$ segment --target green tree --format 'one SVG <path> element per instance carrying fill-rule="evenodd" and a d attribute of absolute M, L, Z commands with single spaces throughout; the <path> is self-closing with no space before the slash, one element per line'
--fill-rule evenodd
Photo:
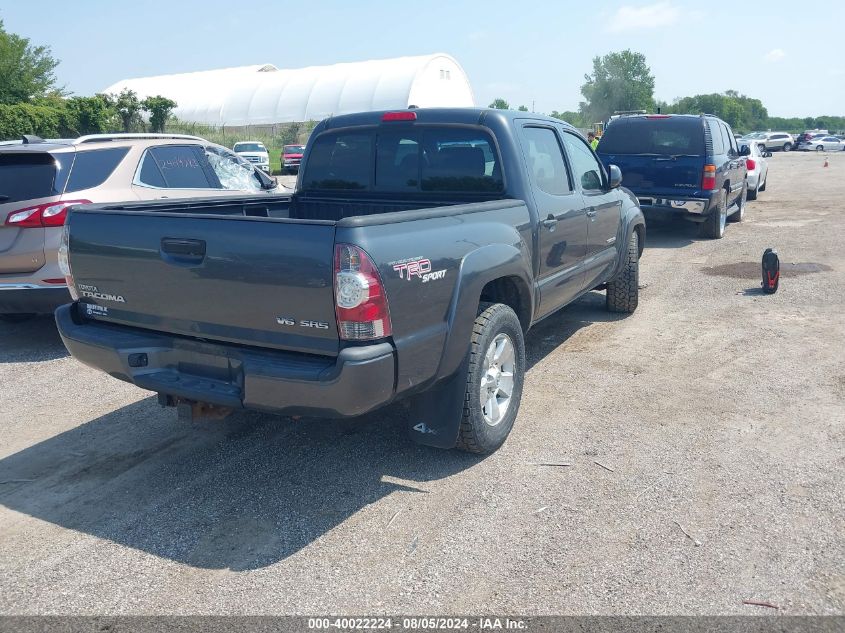
<path fill-rule="evenodd" d="M 713 114 L 724 120 L 737 131 L 746 131 L 766 129 L 768 122 L 768 113 L 760 100 L 747 97 L 733 90 L 729 90 L 724 93 L 703 94 L 679 99 L 665 111 L 669 113 L 686 114 L 697 114 L 704 113 Z"/>
<path fill-rule="evenodd" d="M 62 94 L 63 90 L 57 87 L 54 71 L 59 61 L 52 57 L 50 48 L 46 46 L 33 46 L 28 39 L 6 32 L 0 19 L 0 103 L 7 104 L 23 103 L 53 93 Z"/>
<path fill-rule="evenodd" d="M 150 113 L 150 121 L 151 131 L 156 132 L 164 132 L 164 126 L 173 109 L 177 107 L 177 102 L 160 95 L 149 97 L 143 100 L 140 105 L 142 109 Z"/>
<path fill-rule="evenodd" d="M 580 112 L 568 111 L 561 112 L 553 111 L 549 116 L 566 122 L 577 128 L 586 128 L 591 126 L 584 123 L 584 118 Z"/>
<path fill-rule="evenodd" d="M 122 131 L 127 133 L 143 128 L 143 123 L 140 116 L 142 106 L 135 92 L 129 89 L 125 88 L 117 95 L 107 95 L 108 103 L 110 107 L 114 109 L 119 118 Z"/>
<path fill-rule="evenodd" d="M 626 49 L 620 52 L 614 52 L 593 59 L 593 73 L 585 75 L 585 82 L 581 87 L 581 92 L 585 99 L 581 104 L 581 112 L 589 122 L 605 121 L 616 111 L 645 109 L 652 112 L 654 105 L 654 79 L 643 54 Z"/>
<path fill-rule="evenodd" d="M 524 112 L 528 112 L 528 108 L 524 105 L 520 105 L 518 108 L 518 111 Z"/>
<path fill-rule="evenodd" d="M 510 105 L 507 101 L 502 98 L 496 98 L 489 104 L 488 108 L 507 110 L 510 110 Z"/>
<path fill-rule="evenodd" d="M 92 97 L 72 97 L 63 102 L 66 111 L 65 124 L 68 136 L 79 136 L 87 134 L 95 134 L 108 132 L 111 127 L 115 112 L 110 106 L 107 99 L 102 95 L 96 95 Z"/>

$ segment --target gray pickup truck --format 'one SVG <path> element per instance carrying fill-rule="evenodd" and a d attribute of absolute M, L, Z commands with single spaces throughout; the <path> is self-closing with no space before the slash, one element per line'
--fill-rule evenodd
<path fill-rule="evenodd" d="M 400 399 L 408 400 L 410 435 L 424 444 L 487 453 L 496 450 L 508 436 L 518 412 L 526 366 L 524 334 L 534 324 L 591 290 L 606 289 L 607 308 L 616 312 L 633 312 L 638 302 L 638 267 L 646 229 L 636 198 L 622 187 L 619 169 L 603 167 L 580 134 L 562 121 L 526 113 L 475 109 L 416 109 L 337 116 L 321 122 L 310 137 L 294 195 L 78 206 L 71 211 L 60 256 L 75 302 L 57 309 L 56 320 L 67 349 L 80 361 L 158 394 L 161 405 L 178 407 L 181 414 L 215 416 L 246 407 L 280 414 L 325 417 L 357 416 Z"/>

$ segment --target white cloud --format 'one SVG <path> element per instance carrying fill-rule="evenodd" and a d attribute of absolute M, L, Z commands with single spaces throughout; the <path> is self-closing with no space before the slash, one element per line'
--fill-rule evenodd
<path fill-rule="evenodd" d="M 678 22 L 682 16 L 681 10 L 668 1 L 662 1 L 653 4 L 640 6 L 623 6 L 616 10 L 609 18 L 606 25 L 606 30 L 610 32 L 617 32 L 650 29 L 670 26 Z"/>
<path fill-rule="evenodd" d="M 786 54 L 783 50 L 778 48 L 779 49 L 774 49 L 765 54 L 763 58 L 765 62 L 773 63 L 781 61 L 786 55 Z"/>

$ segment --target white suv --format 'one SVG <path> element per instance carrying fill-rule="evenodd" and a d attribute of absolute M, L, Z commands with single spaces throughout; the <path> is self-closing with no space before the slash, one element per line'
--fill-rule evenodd
<path fill-rule="evenodd" d="M 269 153 L 263 143 L 252 141 L 239 142 L 234 144 L 233 151 L 254 165 L 267 173 L 271 173 L 270 164 Z"/>

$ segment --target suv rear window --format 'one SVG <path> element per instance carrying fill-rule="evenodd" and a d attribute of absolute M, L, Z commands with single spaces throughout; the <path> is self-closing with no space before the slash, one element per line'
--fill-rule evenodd
<path fill-rule="evenodd" d="M 71 151 L 55 155 L 48 152 L 0 152 L 0 203 L 16 202 L 57 195 L 61 193 L 74 155 Z"/>
<path fill-rule="evenodd" d="M 703 126 L 701 120 L 696 118 L 657 118 L 633 117 L 616 120 L 608 126 L 598 146 L 598 152 L 605 154 L 699 155 L 704 155 L 705 151 Z"/>
<path fill-rule="evenodd" d="M 346 190 L 392 192 L 498 193 L 503 190 L 502 169 L 493 140 L 486 131 L 479 129 L 429 126 L 411 127 L 398 126 L 366 130 L 328 132 L 320 135 L 313 144 L 305 171 L 304 188 L 314 190 Z"/>
<path fill-rule="evenodd" d="M 70 193 L 100 186 L 108 179 L 129 151 L 128 147 L 112 148 L 84 151 L 78 151 L 69 176 L 65 192 Z"/>

